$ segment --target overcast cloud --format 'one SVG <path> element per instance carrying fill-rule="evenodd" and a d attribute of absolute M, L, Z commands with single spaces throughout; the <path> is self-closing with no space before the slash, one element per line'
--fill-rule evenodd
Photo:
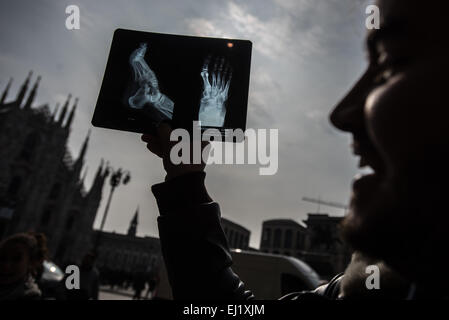
<path fill-rule="evenodd" d="M 366 1 L 346 0 L 323 0 L 169 1 L 124 1 L 112 0 L 84 1 L 17 0 L 0 2 L 0 91 L 4 88 L 10 76 L 15 77 L 9 98 L 13 98 L 30 69 L 34 70 L 33 82 L 38 73 L 42 78 L 36 105 L 49 103 L 52 110 L 57 102 L 63 103 L 68 93 L 80 98 L 79 105 L 69 143 L 72 154 L 76 157 L 88 130 L 102 79 L 113 31 L 119 27 L 139 30 L 169 33 L 249 39 L 254 42 L 248 120 L 248 128 L 279 128 L 279 170 L 275 176 L 259 176 L 257 165 L 232 165 L 212 166 L 207 169 L 207 185 L 213 198 L 220 203 L 223 216 L 241 224 L 251 230 L 251 246 L 259 247 L 262 220 L 274 218 L 291 218 L 301 222 L 309 212 L 316 212 L 316 205 L 301 202 L 303 196 L 317 197 L 338 202 L 347 202 L 352 178 L 357 171 L 357 160 L 350 153 L 350 137 L 333 129 L 328 121 L 328 113 L 362 72 L 365 66 L 363 46 Z M 151 185 L 162 181 L 164 176 L 160 160 L 148 152 L 137 134 L 93 128 L 87 158 L 88 174 L 86 182 L 88 188 L 102 157 L 116 167 L 121 166 L 132 171 L 132 182 L 116 191 L 111 207 L 105 229 L 125 232 L 135 209 L 140 204 L 140 222 L 138 234 L 157 236 L 157 208 L 150 190 Z M 65 28 L 65 7 L 72 4 L 79 5 L 81 16 L 81 29 L 70 31 Z M 109 188 L 105 187 L 103 200 L 95 226 L 99 225 Z M 320 211 L 342 216 L 342 210 L 322 207 Z"/>

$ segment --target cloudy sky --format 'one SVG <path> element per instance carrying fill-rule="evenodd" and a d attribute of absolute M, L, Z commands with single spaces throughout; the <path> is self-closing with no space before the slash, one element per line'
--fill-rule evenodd
<path fill-rule="evenodd" d="M 154 32 L 249 39 L 253 42 L 253 52 L 248 121 L 248 128 L 279 128 L 279 170 L 275 176 L 260 176 L 257 165 L 220 165 L 207 168 L 207 186 L 213 198 L 220 203 L 223 216 L 241 224 L 252 231 L 250 245 L 259 247 L 262 220 L 274 218 L 289 218 L 299 221 L 305 219 L 308 213 L 317 211 L 316 205 L 300 201 L 304 195 L 344 203 L 348 201 L 351 181 L 357 170 L 357 159 L 349 152 L 350 137 L 333 129 L 328 120 L 328 113 L 360 75 L 366 65 L 363 46 L 366 0 L 249 0 L 241 1 L 207 0 L 122 1 L 114 0 L 76 1 L 37 0 L 31 1 L 16 0 L 0 2 L 0 90 L 4 88 L 10 76 L 15 77 L 9 98 L 15 97 L 16 91 L 30 70 L 34 70 L 33 81 L 38 74 L 42 77 L 36 105 L 49 103 L 52 110 L 57 102 L 63 103 L 68 93 L 81 98 L 69 142 L 71 153 L 76 156 L 88 130 L 101 83 L 113 32 L 117 27 Z M 132 183 L 118 188 L 113 199 L 105 229 L 125 233 L 135 208 L 140 205 L 140 222 L 138 234 L 157 236 L 157 208 L 150 190 L 151 185 L 162 181 L 164 176 L 161 161 L 147 151 L 138 134 L 93 128 L 87 158 L 88 174 L 86 182 L 88 188 L 102 157 L 116 168 L 120 166 L 132 172 Z M 80 7 L 81 29 L 69 31 L 65 28 L 66 6 L 74 4 Z M 342 216 L 342 210 L 322 206 L 320 211 Z M 108 186 L 104 190 L 101 214 L 109 191 Z M 95 225 L 99 226 L 100 214 Z"/>

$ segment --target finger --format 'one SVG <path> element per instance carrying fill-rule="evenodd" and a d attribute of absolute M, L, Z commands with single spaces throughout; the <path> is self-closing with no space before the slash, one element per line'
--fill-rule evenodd
<path fill-rule="evenodd" d="M 150 134 L 144 134 L 141 136 L 141 140 L 145 142 L 148 142 L 155 138 L 154 135 Z"/>
<path fill-rule="evenodd" d="M 213 67 L 212 74 L 212 86 L 216 87 L 217 85 L 217 81 L 219 77 L 218 71 L 219 65 L 219 60 L 218 56 L 215 60 Z"/>
<path fill-rule="evenodd" d="M 154 137 L 156 136 L 149 134 L 145 134 L 141 136 L 141 140 L 147 143 L 147 148 L 153 153 L 160 157 L 163 157 L 162 148 L 158 140 L 158 137 Z"/>
<path fill-rule="evenodd" d="M 163 152 L 162 148 L 158 143 L 152 142 L 151 143 L 147 143 L 147 149 L 148 149 L 154 154 L 161 158 L 163 158 L 164 153 Z"/>

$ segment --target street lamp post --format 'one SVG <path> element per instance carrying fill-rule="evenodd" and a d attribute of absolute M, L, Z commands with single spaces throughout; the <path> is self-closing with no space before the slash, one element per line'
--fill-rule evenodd
<path fill-rule="evenodd" d="M 121 168 L 120 168 L 115 171 L 110 167 L 108 167 L 107 170 L 112 172 L 110 179 L 110 185 L 111 187 L 107 203 L 105 208 L 100 227 L 98 234 L 96 238 L 96 242 L 94 247 L 94 251 L 97 252 L 100 241 L 101 234 L 103 230 L 104 226 L 108 213 L 113 194 L 116 188 L 121 184 L 125 185 L 130 181 L 131 177 L 130 172 Z"/>

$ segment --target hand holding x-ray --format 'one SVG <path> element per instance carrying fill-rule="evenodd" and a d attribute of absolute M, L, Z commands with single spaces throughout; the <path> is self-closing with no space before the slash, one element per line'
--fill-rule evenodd
<path fill-rule="evenodd" d="M 226 100 L 227 102 L 230 84 L 232 77 L 232 70 L 228 63 L 225 63 L 225 58 L 217 58 L 211 69 L 211 75 L 209 73 L 211 58 L 207 57 L 204 62 L 201 74 L 203 82 L 203 92 L 200 104 L 199 117 L 202 126 L 222 127 L 224 123 L 226 112 Z"/>

